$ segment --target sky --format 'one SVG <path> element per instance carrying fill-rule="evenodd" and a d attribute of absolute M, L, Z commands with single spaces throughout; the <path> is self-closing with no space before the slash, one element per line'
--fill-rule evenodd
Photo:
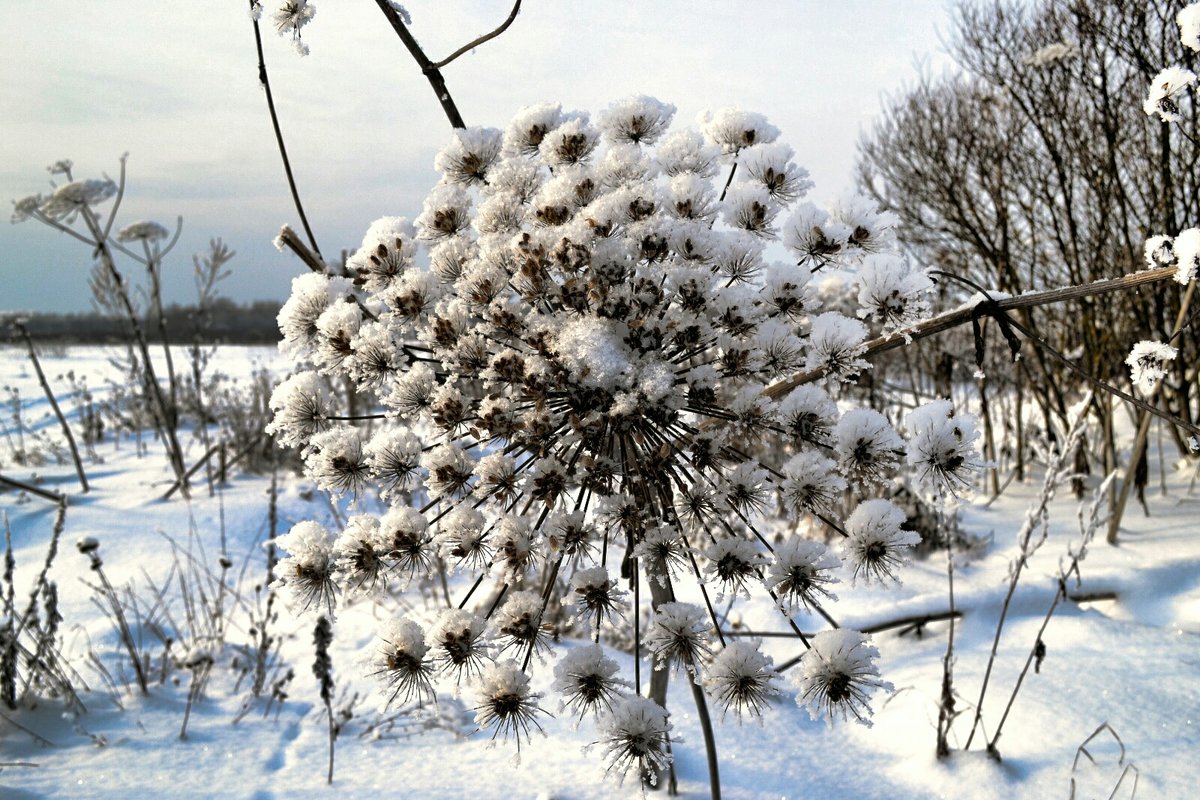
<path fill-rule="evenodd" d="M 291 279 L 305 270 L 294 257 L 276 252 L 270 243 L 284 222 L 299 230 L 258 79 L 252 25 L 241 0 L 207 3 L 51 0 L 5 0 L 0 5 L 0 29 L 7 33 L 0 64 L 0 199 L 15 200 L 51 188 L 46 167 L 64 157 L 75 161 L 75 179 L 117 175 L 121 154 L 128 153 L 127 191 L 116 226 L 152 219 L 170 228 L 183 216 L 183 236 L 163 268 L 166 302 L 193 303 L 192 258 L 218 236 L 238 253 L 221 293 L 239 303 L 286 297 Z M 852 189 L 855 142 L 880 111 L 883 100 L 926 72 L 949 70 L 943 43 L 951 26 L 948 0 L 774 0 L 767 2 L 527 0 L 510 30 L 445 67 L 446 82 L 467 124 L 504 128 L 517 109 L 548 100 L 595 114 L 616 98 L 643 93 L 677 105 L 675 128 L 693 124 L 701 111 L 733 105 L 766 114 L 817 184 L 809 196 L 819 204 Z M 415 216 L 437 176 L 431 162 L 451 131 L 428 84 L 372 0 L 315 0 L 316 17 L 303 33 L 312 53 L 303 58 L 266 23 L 263 28 L 267 67 L 299 188 L 319 245 L 328 259 L 357 246 L 370 222 L 383 215 Z M 11 226 L 0 219 L 0 310 L 88 311 L 90 249 L 32 220 Z M 503 21 L 512 6 L 507 0 L 408 0 L 413 33 L 435 61 Z M 127 260 L 117 266 L 136 279 L 142 267 Z"/>

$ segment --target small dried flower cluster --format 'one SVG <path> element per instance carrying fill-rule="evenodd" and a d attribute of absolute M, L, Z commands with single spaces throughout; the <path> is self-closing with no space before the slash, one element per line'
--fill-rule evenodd
<path fill-rule="evenodd" d="M 1146 114 L 1152 116 L 1157 115 L 1163 123 L 1179 122 L 1182 118 L 1180 98 L 1197 83 L 1197 75 L 1190 70 L 1177 66 L 1169 66 L 1160 71 L 1151 82 L 1143 107 Z M 1180 10 L 1176 17 L 1176 22 L 1179 28 L 1181 45 L 1195 52 L 1200 52 L 1200 3 L 1193 3 Z"/>
<path fill-rule="evenodd" d="M 674 107 L 648 97 L 617 101 L 596 119 L 547 104 L 522 110 L 506 130 L 459 130 L 434 162 L 443 175 L 414 221 L 390 216 L 375 222 L 347 263 L 350 277 L 302 276 L 278 318 L 287 355 L 312 367 L 281 382 L 271 398 L 274 436 L 302 450 L 309 475 L 332 494 L 360 495 L 373 486 L 392 508 L 380 517 L 354 515 L 338 537 L 306 522 L 278 542 L 289 554 L 280 574 L 304 605 L 331 610 L 336 594 L 400 590 L 449 569 L 449 587 L 468 590 L 461 602 L 432 619 L 406 619 L 382 632 L 375 668 L 391 701 L 426 698 L 441 676 L 479 687 L 478 723 L 502 735 L 527 736 L 540 711 L 525 671 L 550 648 L 552 615 L 594 636 L 639 613 L 628 606 L 635 586 L 685 593 L 684 575 L 732 597 L 766 589 L 784 615 L 804 613 L 828 600 L 842 560 L 825 545 L 795 535 L 774 546 L 762 530 L 777 506 L 792 516 L 814 516 L 845 537 L 846 570 L 870 579 L 891 578 L 916 536 L 899 528 L 905 516 L 887 500 L 866 499 L 847 515 L 846 490 L 868 499 L 893 477 L 909 450 L 885 416 L 863 408 L 841 413 L 828 392 L 869 366 L 861 357 L 869 327 L 857 318 L 820 310 L 808 283 L 812 272 L 830 264 L 859 269 L 860 317 L 890 329 L 910 325 L 928 311 L 929 280 L 889 254 L 891 221 L 855 198 L 825 211 L 801 200 L 812 184 L 762 115 L 729 109 L 702 118 L 703 131 L 670 131 Z M 779 692 L 779 677 L 756 642 L 720 643 L 710 609 L 687 602 L 658 602 L 642 643 L 662 666 L 680 666 L 728 712 L 758 715 Z M 666 762 L 667 712 L 630 691 L 595 643 L 570 649 L 556 664 L 554 689 L 573 713 L 596 715 L 611 772 L 654 770 Z M 823 663 L 824 687 L 802 683 L 801 700 L 826 713 L 862 718 L 875 681 L 870 648 L 838 646 L 805 663 Z M 931 441 L 937 474 L 961 486 L 975 467 L 973 422 L 959 416 L 959 439 Z M 332 381 L 348 379 L 378 400 L 386 419 L 366 435 L 349 423 Z M 805 385 L 774 401 L 764 387 L 802 369 L 820 370 L 827 386 Z M 789 263 L 769 262 L 764 244 L 779 237 L 794 256 Z M 468 602 L 479 585 L 493 587 L 478 612 Z"/>
<path fill-rule="evenodd" d="M 1170 363 L 1174 361 L 1178 354 L 1177 348 L 1165 343 L 1157 341 L 1143 340 L 1134 345 L 1125 362 L 1130 370 L 1130 379 L 1136 389 L 1145 397 L 1151 397 L 1157 390 L 1162 380 L 1167 375 Z"/>

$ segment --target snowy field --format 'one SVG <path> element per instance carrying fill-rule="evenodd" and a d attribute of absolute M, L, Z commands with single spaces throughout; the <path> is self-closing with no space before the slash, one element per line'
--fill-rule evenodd
<path fill-rule="evenodd" d="M 33 709 L 0 710 L 0 798 L 242 797 L 599 798 L 640 796 L 641 787 L 605 778 L 594 726 L 559 713 L 550 668 L 533 670 L 536 691 L 543 692 L 541 728 L 521 750 L 475 731 L 472 697 L 440 684 L 437 709 L 380 711 L 383 697 L 368 673 L 381 611 L 366 602 L 339 609 L 332 651 L 337 709 L 344 709 L 332 789 L 326 785 L 327 724 L 313 671 L 312 622 L 277 604 L 273 632 L 283 637 L 275 679 L 295 671 L 281 703 L 252 698 L 245 672 L 263 596 L 271 476 L 236 475 L 212 498 L 200 481 L 190 500 L 161 500 L 172 479 L 161 447 L 151 440 L 142 456 L 130 441 L 106 439 L 86 467 L 94 489 L 80 495 L 71 464 L 14 465 L 6 448 L 0 456 L 0 474 L 69 494 L 65 533 L 51 576 L 59 587 L 63 650 L 89 690 L 80 694 L 87 713 L 69 716 L 59 700 L 46 699 Z M 1149 518 L 1132 501 L 1117 548 L 1097 541 L 1081 566 L 1082 583 L 1071 592 L 1117 598 L 1061 605 L 1044 634 L 1045 658 L 1027 677 L 1006 721 L 996 763 L 979 746 L 940 762 L 934 757 L 935 727 L 948 623 L 930 622 L 920 635 L 889 630 L 875 635 L 883 676 L 896 692 L 873 697 L 874 726 L 813 722 L 788 688 L 760 723 L 716 720 L 722 784 L 726 798 L 1063 798 L 1075 780 L 1076 798 L 1108 797 L 1129 765 L 1115 798 L 1194 798 L 1200 733 L 1200 490 L 1190 491 L 1195 466 L 1166 464 L 1166 494 L 1152 465 Z M 955 687 L 961 712 L 950 745 L 961 748 L 987 663 L 1024 512 L 1039 494 L 1039 470 L 986 506 L 986 495 L 960 509 L 963 529 L 985 543 L 956 562 Z M 118 589 L 130 584 L 162 628 L 173 630 L 172 655 L 184 661 L 192 621 L 178 589 L 185 574 L 192 598 L 222 596 L 227 641 L 188 717 L 186 739 L 180 739 L 193 671 L 172 663 L 147 625 L 132 624 L 149 657 L 150 693 L 141 696 L 112 622 L 95 604 L 88 558 L 74 547 L 80 537 L 97 538 L 106 576 Z M 986 734 L 1000 717 L 1055 593 L 1059 565 L 1078 536 L 1078 503 L 1065 486 L 1052 503 L 1050 537 L 1032 559 L 1013 599 L 984 707 Z M 934 614 L 948 609 L 944 554 L 907 566 L 899 589 L 839 585 L 841 622 L 859 628 L 911 615 Z M 3 491 L 0 506 L 11 530 L 19 608 L 45 556 L 57 508 L 41 497 Z M 708 797 L 703 741 L 683 677 L 671 682 L 675 758 L 681 796 Z M 59 375 L 74 369 L 100 397 L 112 369 L 102 348 L 72 348 L 44 356 L 44 366 L 68 414 L 77 408 Z M 25 422 L 56 441 L 58 433 L 23 350 L 0 349 L 0 385 L 19 386 Z M 333 521 L 329 503 L 306 479 L 279 476 L 279 533 L 304 518 Z M 223 348 L 212 367 L 245 381 L 259 364 L 282 366 L 271 348 Z M 765 599 L 739 605 L 741 627 L 781 632 L 780 616 Z M 777 665 L 799 655 L 799 642 L 783 637 L 766 641 Z M 204 452 L 200 440 L 186 433 L 189 464 Z M 633 674 L 631 655 L 611 649 L 625 676 Z M 1102 724 L 1110 726 L 1087 746 L 1094 762 L 1076 750 Z M 222 530 L 230 563 L 219 590 Z M 151 585 L 162 587 L 165 600 L 156 605 Z M 13 423 L 7 405 L 3 422 L 11 436 Z M 799 619 L 805 630 L 818 629 L 818 621 Z M 420 596 L 405 600 L 422 613 Z"/>

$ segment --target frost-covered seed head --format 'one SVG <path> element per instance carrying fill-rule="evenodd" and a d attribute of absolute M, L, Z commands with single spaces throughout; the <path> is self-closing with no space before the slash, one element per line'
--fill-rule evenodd
<path fill-rule="evenodd" d="M 904 443 L 885 417 L 872 409 L 852 409 L 844 414 L 838 422 L 835 431 L 835 448 L 842 473 L 853 483 L 865 486 L 874 484 L 883 485 L 899 464 L 905 453 Z"/>
<path fill-rule="evenodd" d="M 491 622 L 502 653 L 510 648 L 522 653 L 530 649 L 535 655 L 549 650 L 550 631 L 542 625 L 543 605 L 540 595 L 533 591 L 509 592 L 503 604 L 496 612 Z"/>
<path fill-rule="evenodd" d="M 306 611 L 315 608 L 317 612 L 332 617 L 335 601 L 336 587 L 333 579 L 335 566 L 334 537 L 328 530 L 316 522 L 302 521 L 293 526 L 287 533 L 275 539 L 273 544 L 288 555 L 280 559 L 276 568 L 277 584 L 287 589 L 301 608 Z"/>
<path fill-rule="evenodd" d="M 891 690 L 891 685 L 881 680 L 875 660 L 879 655 L 878 650 L 869 644 L 870 637 L 846 628 L 817 633 L 811 640 L 811 647 L 801 659 L 799 675 L 796 680 L 798 704 L 807 708 L 813 720 L 824 718 L 831 724 L 837 717 L 845 720 L 852 717 L 861 724 L 871 726 L 869 696 L 875 689 Z"/>
<path fill-rule="evenodd" d="M 803 452 L 790 459 L 783 467 L 784 480 L 780 488 L 785 506 L 796 516 L 804 514 L 832 515 L 837 501 L 846 488 L 846 481 L 836 471 L 837 466 L 834 461 L 814 452 Z"/>
<path fill-rule="evenodd" d="M 305 460 L 306 472 L 317 481 L 319 486 L 335 495 L 350 494 L 356 497 L 361 494 L 371 474 L 362 448 L 361 435 L 356 428 L 339 426 L 314 435 L 309 439 Z"/>
<path fill-rule="evenodd" d="M 493 728 L 492 738 L 514 736 L 519 751 L 522 738 L 529 742 L 531 725 L 540 731 L 541 727 L 537 720 L 537 715 L 544 712 L 537 706 L 541 693 L 530 693 L 529 678 L 515 661 L 505 661 L 488 665 L 483 669 L 478 686 L 479 705 L 475 706 L 477 724 L 483 729 Z"/>
<path fill-rule="evenodd" d="M 462 609 L 451 608 L 443 611 L 427 632 L 425 640 L 430 649 L 432 659 L 442 672 L 454 674 L 460 682 L 464 675 L 476 675 L 488 658 L 487 644 L 483 636 L 485 622 L 482 617 Z"/>
<path fill-rule="evenodd" d="M 1184 230 L 1177 234 L 1172 243 L 1172 249 L 1177 269 L 1175 280 L 1182 285 L 1186 285 L 1195 278 L 1200 268 L 1200 228 L 1193 227 Z"/>
<path fill-rule="evenodd" d="M 717 541 L 703 551 L 708 561 L 705 571 L 705 575 L 717 581 L 720 587 L 720 595 L 731 597 L 738 595 L 750 596 L 749 585 L 759 577 L 761 568 L 766 563 L 766 559 L 758 550 L 757 546 L 750 540 L 732 536 Z"/>
<path fill-rule="evenodd" d="M 1182 121 L 1181 111 L 1177 98 L 1196 82 L 1196 75 L 1189 70 L 1179 67 L 1173 66 L 1163 69 L 1151 82 L 1147 97 L 1142 107 L 1145 113 L 1151 116 L 1156 115 L 1165 123 Z"/>
<path fill-rule="evenodd" d="M 268 406 L 274 413 L 272 421 L 266 428 L 267 433 L 276 436 L 279 442 L 285 446 L 306 446 L 313 436 L 329 429 L 332 424 L 328 417 L 336 414 L 333 397 L 326 384 L 315 372 L 305 371 L 292 376 L 281 383 L 273 390 Z"/>
<path fill-rule="evenodd" d="M 846 538 L 843 545 L 843 558 L 853 569 L 853 575 L 856 579 L 861 573 L 865 581 L 898 582 L 895 570 L 906 562 L 908 549 L 920 542 L 919 534 L 899 527 L 907 520 L 904 512 L 890 501 L 883 499 L 870 499 L 860 503 L 845 522 Z"/>
<path fill-rule="evenodd" d="M 986 467 L 978 453 L 976 444 L 980 436 L 977 426 L 978 420 L 974 415 L 957 413 L 949 400 L 935 400 L 911 411 L 904 420 L 911 434 L 908 446 L 908 463 L 914 467 L 918 481 L 928 492 L 955 494 L 970 489 L 976 475 Z"/>
<path fill-rule="evenodd" d="M 670 667 L 683 667 L 694 674 L 703 657 L 710 652 L 709 622 L 702 608 L 694 604 L 677 602 L 667 602 L 659 605 L 655 611 L 654 617 L 645 634 L 645 644 L 654 655 L 656 669 L 666 669 Z"/>
<path fill-rule="evenodd" d="M 623 616 L 628 606 L 628 593 L 618 588 L 616 580 L 610 578 L 607 570 L 604 566 L 598 565 L 577 571 L 571 580 L 571 591 L 569 595 L 574 617 L 582 622 L 587 629 L 593 624 L 598 626 L 606 619 L 611 620 Z"/>
<path fill-rule="evenodd" d="M 1180 41 L 1186 47 L 1195 52 L 1200 52 L 1200 3 L 1192 3 L 1180 10 L 1175 18 L 1180 31 Z"/>
<path fill-rule="evenodd" d="M 722 708 L 723 714 L 733 710 L 739 721 L 746 715 L 757 717 L 761 715 L 771 700 L 779 694 L 782 678 L 774 668 L 771 658 L 762 654 L 756 642 L 742 641 L 730 641 L 715 657 L 705 672 L 704 683 L 709 692 Z"/>
<path fill-rule="evenodd" d="M 48 219 L 63 222 L 72 222 L 78 214 L 113 197 L 117 191 L 117 185 L 110 179 L 90 179 L 70 182 L 57 187 L 43 202 L 38 212 Z"/>
<path fill-rule="evenodd" d="M 140 241 L 152 243 L 167 239 L 170 234 L 161 224 L 151 221 L 141 221 L 122 227 L 117 235 L 117 240 L 123 242 Z"/>
<path fill-rule="evenodd" d="M 1135 344 L 1125 361 L 1130 370 L 1130 379 L 1137 390 L 1145 397 L 1151 397 L 1157 390 L 1160 383 L 1168 374 L 1168 365 L 1177 358 L 1178 351 L 1175 347 L 1158 341 L 1144 340 Z"/>
<path fill-rule="evenodd" d="M 414 621 L 404 619 L 388 622 L 378 636 L 376 656 L 373 662 L 375 669 L 374 675 L 380 680 L 387 705 L 412 702 L 422 703 L 434 700 L 434 690 L 431 682 L 432 666 L 427 657 L 429 650 L 423 629 Z"/>
<path fill-rule="evenodd" d="M 372 515 L 356 515 L 350 517 L 344 530 L 337 538 L 334 545 L 334 554 L 336 561 L 336 570 L 340 578 L 345 582 L 347 589 L 354 592 L 367 593 L 377 590 L 381 586 L 385 563 L 377 546 L 380 521 Z"/>
<path fill-rule="evenodd" d="M 446 182 L 470 185 L 485 183 L 489 171 L 499 156 L 502 144 L 502 135 L 500 131 L 488 128 L 473 127 L 455 130 L 451 142 L 438 153 L 434 162 L 434 168 L 442 173 Z"/>
<path fill-rule="evenodd" d="M 598 644 L 572 646 L 554 667 L 555 680 L 552 688 L 562 696 L 563 707 L 570 709 L 581 718 L 589 714 L 597 715 L 603 712 L 611 712 L 613 703 L 629 684 L 617 678 L 619 667 L 615 661 L 605 656 L 603 648 Z"/>
<path fill-rule="evenodd" d="M 933 288 L 933 282 L 923 272 L 912 269 L 906 261 L 894 256 L 872 255 L 865 259 L 857 275 L 859 287 L 858 300 L 859 306 L 858 317 L 880 324 L 885 332 L 911 325 L 928 315 L 930 309 L 928 296 Z"/>
<path fill-rule="evenodd" d="M 767 586 L 776 596 L 782 610 L 789 615 L 811 607 L 821 599 L 837 600 L 826 587 L 838 580 L 830 573 L 840 565 L 840 561 L 823 543 L 793 535 L 775 549 L 765 581 Z"/>
<path fill-rule="evenodd" d="M 791 392 L 779 403 L 777 412 L 783 429 L 790 437 L 794 445 L 801 446 L 829 447 L 833 441 L 833 431 L 838 418 L 837 406 L 823 389 L 811 384 L 798 387 Z"/>
<path fill-rule="evenodd" d="M 726 155 L 737 153 L 741 149 L 760 144 L 773 142 L 779 136 L 779 130 L 768 122 L 762 114 L 744 111 L 731 107 L 714 112 L 709 112 L 702 115 L 700 120 L 706 137 Z"/>
<path fill-rule="evenodd" d="M 598 123 L 603 135 L 614 142 L 627 142 L 635 144 L 653 144 L 669 126 L 676 110 L 675 106 L 647 96 L 633 96 L 614 102 L 598 116 Z"/>
<path fill-rule="evenodd" d="M 636 769 L 639 778 L 654 783 L 657 774 L 666 770 L 672 760 L 667 748 L 671 725 L 667 719 L 667 712 L 652 700 L 638 696 L 620 698 L 613 703 L 611 711 L 600 717 L 598 724 L 600 739 L 607 764 L 606 774 L 615 774 L 622 783 L 631 769 Z"/>
<path fill-rule="evenodd" d="M 864 342 L 868 332 L 865 325 L 858 321 L 844 316 L 836 312 L 826 312 L 813 319 L 809 340 L 809 349 L 805 364 L 806 369 L 812 370 L 824 368 L 830 376 L 840 380 L 852 380 L 863 370 L 869 368 L 870 364 L 859 357 L 865 350 Z"/>
<path fill-rule="evenodd" d="M 392 570 L 408 580 L 427 574 L 435 561 L 434 546 L 424 518 L 416 509 L 401 506 L 391 509 L 381 517 L 376 541 L 377 547 L 383 558 L 390 563 Z"/>

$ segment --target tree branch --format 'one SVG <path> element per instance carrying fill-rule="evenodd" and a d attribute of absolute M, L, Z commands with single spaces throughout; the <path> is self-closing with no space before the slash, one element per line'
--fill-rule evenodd
<path fill-rule="evenodd" d="M 270 86 L 266 67 L 259 22 L 255 17 L 252 21 L 258 58 L 258 78 L 265 92 L 269 113 L 288 184 L 294 203 L 312 249 L 320 257 L 320 252 L 300 199 L 283 138 Z"/>
<path fill-rule="evenodd" d="M 502 34 L 515 20 L 520 10 L 521 0 L 516 0 L 512 10 L 505 22 L 489 33 L 481 36 L 464 45 L 441 61 L 432 64 L 433 67 L 439 69 L 447 65 L 468 51 Z"/>
<path fill-rule="evenodd" d="M 448 91 L 443 77 L 438 67 L 426 55 L 404 23 L 399 14 L 388 0 L 376 0 L 377 5 L 419 66 L 429 82 L 451 125 L 456 129 L 466 128 L 465 123 Z"/>
<path fill-rule="evenodd" d="M 996 301 L 993 307 L 999 311 L 1034 307 L 1126 290 L 1172 278 L 1176 272 L 1175 266 L 1142 271 L 1115 279 L 1098 281 L 1093 283 L 1025 294 Z M 970 304 L 944 313 L 905 329 L 869 341 L 860 355 L 865 358 L 929 337 L 969 322 L 977 313 L 976 304 Z M 826 374 L 826 367 L 819 367 L 795 375 L 768 387 L 763 394 L 771 399 L 779 399 L 797 387 L 818 380 Z"/>

